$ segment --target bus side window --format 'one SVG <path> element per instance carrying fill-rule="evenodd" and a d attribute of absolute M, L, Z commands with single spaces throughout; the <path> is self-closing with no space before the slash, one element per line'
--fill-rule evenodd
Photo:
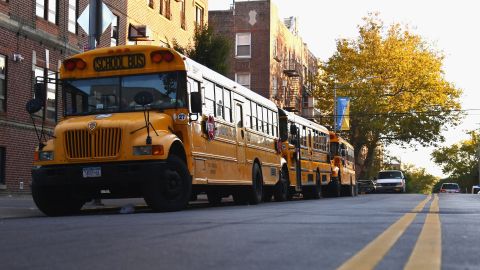
<path fill-rule="evenodd" d="M 224 106 L 223 89 L 221 86 L 217 85 L 215 85 L 215 101 L 216 105 L 215 116 L 218 118 L 224 119 Z"/>
<path fill-rule="evenodd" d="M 231 113 L 232 115 L 231 102 L 231 91 L 227 89 L 224 89 L 224 112 L 225 120 L 229 122 L 232 122 Z"/>
<path fill-rule="evenodd" d="M 241 104 L 236 104 L 235 110 L 236 109 L 235 113 L 236 125 L 238 128 L 242 128 L 243 126 L 243 113 Z"/>
<path fill-rule="evenodd" d="M 205 109 L 204 111 L 206 116 L 210 115 L 214 115 L 215 107 L 215 101 L 214 86 L 212 82 L 208 81 L 205 80 L 204 87 L 204 97 Z"/>
<path fill-rule="evenodd" d="M 247 100 L 244 107 L 243 107 L 245 111 L 245 115 L 246 115 L 244 122 L 244 126 L 248 128 L 252 128 L 251 123 L 252 123 L 251 114 L 251 101 L 249 100 Z"/>

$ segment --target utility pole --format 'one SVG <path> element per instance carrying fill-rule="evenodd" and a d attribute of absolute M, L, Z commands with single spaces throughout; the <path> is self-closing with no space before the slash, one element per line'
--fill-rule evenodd
<path fill-rule="evenodd" d="M 97 40 L 102 32 L 99 32 L 102 19 L 102 1 L 100 0 L 89 0 L 89 29 L 88 46 L 90 50 L 96 48 Z"/>

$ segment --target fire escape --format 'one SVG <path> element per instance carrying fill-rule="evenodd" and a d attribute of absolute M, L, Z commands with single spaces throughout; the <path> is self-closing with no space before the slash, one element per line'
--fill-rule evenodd
<path fill-rule="evenodd" d="M 294 112 L 299 112 L 301 108 L 301 96 L 299 91 L 301 90 L 300 83 L 301 70 L 302 66 L 298 62 L 294 60 L 290 60 L 285 62 L 283 73 L 289 78 L 288 85 L 286 89 L 285 98 L 285 104 L 284 109 Z"/>

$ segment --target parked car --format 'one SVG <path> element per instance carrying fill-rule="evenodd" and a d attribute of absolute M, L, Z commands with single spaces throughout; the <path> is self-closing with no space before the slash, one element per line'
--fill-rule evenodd
<path fill-rule="evenodd" d="M 375 184 L 373 180 L 359 180 L 361 179 L 357 180 L 358 186 L 358 192 L 361 193 L 371 193 L 375 192 Z"/>
<path fill-rule="evenodd" d="M 440 193 L 460 193 L 461 191 L 459 185 L 456 183 L 443 183 L 440 189 Z"/>
<path fill-rule="evenodd" d="M 376 180 L 375 184 L 375 188 L 377 192 L 387 191 L 404 193 L 406 190 L 406 182 L 405 177 L 402 171 L 396 170 L 386 170 L 384 171 L 380 171 Z"/>

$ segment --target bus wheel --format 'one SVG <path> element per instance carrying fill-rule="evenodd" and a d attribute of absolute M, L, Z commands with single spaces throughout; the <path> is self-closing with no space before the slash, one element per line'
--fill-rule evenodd
<path fill-rule="evenodd" d="M 287 175 L 287 171 L 286 173 L 284 169 L 282 169 L 280 174 L 280 178 L 276 185 L 274 187 L 274 193 L 273 193 L 275 201 L 285 201 L 288 199 L 289 187 L 289 181 Z"/>
<path fill-rule="evenodd" d="M 40 210 L 45 214 L 49 216 L 59 216 L 70 215 L 78 213 L 82 207 L 84 203 L 83 201 L 74 199 L 71 196 L 71 194 L 62 188 L 58 187 L 40 187 L 32 184 L 32 195 L 33 199 L 39 210 Z"/>
<path fill-rule="evenodd" d="M 152 179 L 147 181 L 144 192 L 144 198 L 149 207 L 156 211 L 177 211 L 185 208 L 191 196 L 191 190 L 192 186 L 191 179 L 184 161 L 175 155 L 170 155 L 167 160 L 167 168 L 163 174 L 163 178 L 159 179 Z"/>
<path fill-rule="evenodd" d="M 211 205 L 220 205 L 222 200 L 222 195 L 220 193 L 213 191 L 207 191 L 207 195 L 208 201 Z"/>
<path fill-rule="evenodd" d="M 262 201 L 263 189 L 263 183 L 262 176 L 260 168 L 258 164 L 254 164 L 252 175 L 252 185 L 250 189 L 249 199 L 249 203 L 253 205 L 255 205 L 261 202 Z"/>

